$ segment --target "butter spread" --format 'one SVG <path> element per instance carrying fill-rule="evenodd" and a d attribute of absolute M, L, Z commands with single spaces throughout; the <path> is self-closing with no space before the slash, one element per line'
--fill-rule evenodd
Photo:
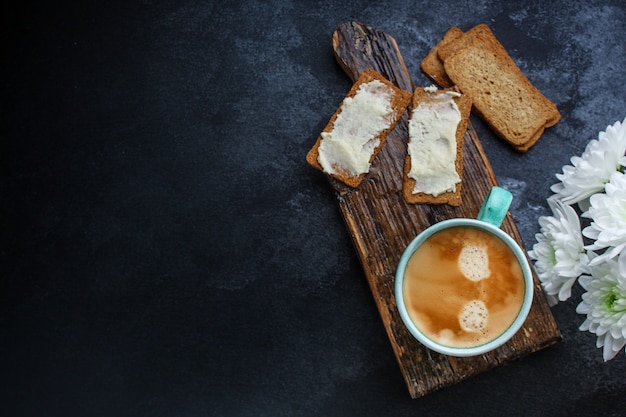
<path fill-rule="evenodd" d="M 349 172 L 353 177 L 369 172 L 371 156 L 381 141 L 375 137 L 391 125 L 393 113 L 391 103 L 393 92 L 392 88 L 377 80 L 360 85 L 353 97 L 346 97 L 342 103 L 340 112 L 335 120 L 332 131 L 320 133 L 322 138 L 318 151 L 318 161 L 325 172 L 331 174 Z"/>
<path fill-rule="evenodd" d="M 411 160 L 411 168 L 407 176 L 415 181 L 413 193 L 421 192 L 435 196 L 435 197 L 445 192 L 454 192 L 461 180 L 455 168 L 456 153 L 456 131 L 461 118 L 458 107 L 450 95 L 446 94 L 438 94 L 434 101 L 420 103 L 413 111 L 408 125 L 409 137 L 408 150 Z"/>

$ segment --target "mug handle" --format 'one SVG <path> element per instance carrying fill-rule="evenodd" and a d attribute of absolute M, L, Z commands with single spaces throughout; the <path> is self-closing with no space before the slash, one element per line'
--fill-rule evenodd
<path fill-rule="evenodd" d="M 478 214 L 477 219 L 491 224 L 499 228 L 503 221 L 508 211 L 512 201 L 513 196 L 509 191 L 497 186 L 493 186 L 484 201 Z"/>

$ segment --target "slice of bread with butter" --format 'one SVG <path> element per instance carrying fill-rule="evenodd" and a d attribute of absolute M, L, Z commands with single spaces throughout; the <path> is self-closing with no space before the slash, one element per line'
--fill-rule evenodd
<path fill-rule="evenodd" d="M 414 90 L 412 101 L 412 109 L 409 115 L 407 152 L 403 175 L 403 196 L 407 202 L 418 204 L 447 204 L 458 207 L 462 202 L 461 189 L 463 166 L 463 145 L 473 101 L 466 95 L 450 90 L 439 90 L 433 86 L 424 88 L 419 87 Z"/>
<path fill-rule="evenodd" d="M 373 69 L 367 69 L 361 73 L 337 110 L 319 136 L 316 142 L 307 154 L 306 159 L 311 166 L 352 187 L 357 187 L 367 174 L 373 161 L 385 142 L 387 136 L 394 128 L 397 122 L 402 116 L 411 99 L 411 93 L 399 88 Z"/>

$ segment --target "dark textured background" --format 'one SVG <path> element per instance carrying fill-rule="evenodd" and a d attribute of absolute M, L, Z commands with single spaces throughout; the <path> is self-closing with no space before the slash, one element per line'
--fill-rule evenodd
<path fill-rule="evenodd" d="M 500 183 L 516 195 L 512 211 L 527 247 L 531 248 L 557 171 L 611 123 L 626 118 L 626 4 L 622 1 L 355 1 L 241 1 L 223 2 L 145 0 L 100 4 L 56 2 L 22 3 L 4 12 L 1 78 L 2 106 L 0 164 L 0 414 L 4 416 L 502 416 L 626 416 L 626 353 L 605 364 L 592 334 L 576 330 L 584 318 L 574 312 L 581 292 L 552 309 L 565 339 L 556 346 L 416 400 L 411 401 L 330 187 L 322 175 L 305 164 L 304 156 L 352 83 L 334 60 L 330 39 L 338 23 L 356 19 L 395 36 L 416 85 L 430 85 L 418 63 L 452 24 L 465 29 L 486 22 L 534 84 L 560 107 L 563 118 L 527 154 L 518 154 L 499 141 L 479 119 L 472 120 Z"/>

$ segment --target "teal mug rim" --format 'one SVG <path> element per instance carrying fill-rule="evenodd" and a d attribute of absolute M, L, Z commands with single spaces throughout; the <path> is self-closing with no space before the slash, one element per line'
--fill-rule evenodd
<path fill-rule="evenodd" d="M 527 257 L 515 240 L 504 231 L 490 223 L 481 220 L 468 218 L 456 218 L 442 221 L 427 228 L 412 240 L 403 253 L 398 264 L 395 279 L 395 291 L 396 303 L 402 320 L 409 331 L 418 341 L 428 348 L 437 352 L 451 356 L 462 357 L 475 356 L 489 352 L 501 346 L 511 339 L 520 329 L 525 321 L 532 305 L 534 293 L 534 283 L 531 269 Z M 444 229 L 461 226 L 476 227 L 490 232 L 507 244 L 514 253 L 522 269 L 525 284 L 524 297 L 521 308 L 512 324 L 501 335 L 486 343 L 471 347 L 456 347 L 439 344 L 424 334 L 412 321 L 405 306 L 403 289 L 404 283 L 404 274 L 409 260 L 415 251 L 427 238 Z"/>

